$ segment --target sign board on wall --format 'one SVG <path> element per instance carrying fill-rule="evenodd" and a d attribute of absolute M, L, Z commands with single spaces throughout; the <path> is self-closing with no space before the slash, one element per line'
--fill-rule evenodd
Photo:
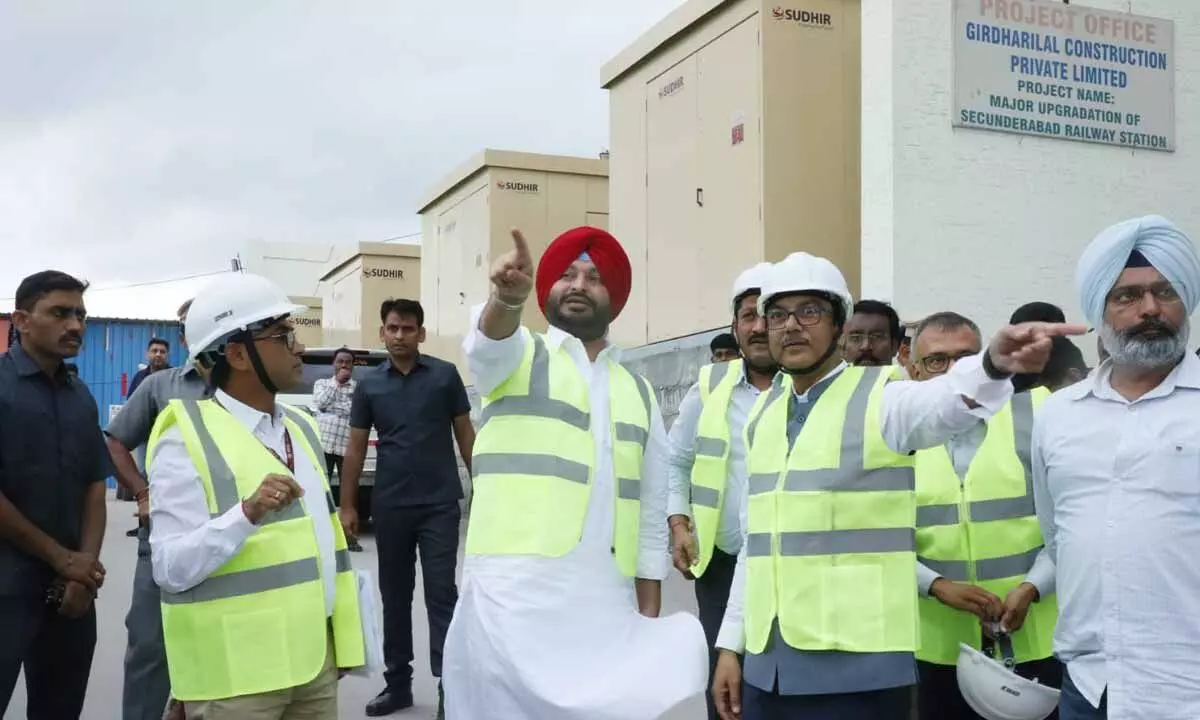
<path fill-rule="evenodd" d="M 1175 151 L 1174 24 L 1171 20 L 1104 11 L 1046 0 L 955 0 L 954 33 L 954 125 L 1006 132 L 1162 151 Z"/>

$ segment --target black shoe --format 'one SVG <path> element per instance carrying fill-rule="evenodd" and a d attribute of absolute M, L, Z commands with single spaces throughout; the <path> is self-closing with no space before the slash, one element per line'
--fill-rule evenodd
<path fill-rule="evenodd" d="M 438 705 L 435 720 L 445 720 L 444 699 L 444 689 L 441 681 L 439 679 L 438 688 Z"/>
<path fill-rule="evenodd" d="M 382 717 L 413 706 L 413 698 L 411 690 L 397 691 L 386 689 L 366 705 L 365 712 L 368 717 Z"/>
<path fill-rule="evenodd" d="M 126 536 L 129 537 L 134 538 L 138 537 L 139 532 L 140 528 L 134 528 L 126 532 Z"/>
<path fill-rule="evenodd" d="M 363 552 L 363 548 L 357 539 L 350 539 L 348 542 L 348 550 L 351 552 Z"/>

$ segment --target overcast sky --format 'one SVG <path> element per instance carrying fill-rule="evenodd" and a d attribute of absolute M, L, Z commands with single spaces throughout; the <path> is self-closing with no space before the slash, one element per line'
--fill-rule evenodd
<path fill-rule="evenodd" d="M 608 146 L 607 94 L 599 88 L 599 67 L 682 1 L 678 0 L 466 0 L 445 3 L 404 0 L 220 0 L 201 3 L 107 0 L 0 0 L 0 250 L 0 310 L 8 310 L 19 278 L 49 266 L 80 274 L 93 282 L 92 311 L 145 302 L 169 304 L 191 292 L 196 283 L 102 290 L 225 269 L 232 254 L 247 240 L 332 242 L 382 239 L 417 232 L 416 201 L 428 186 L 483 147 L 591 156 Z"/>

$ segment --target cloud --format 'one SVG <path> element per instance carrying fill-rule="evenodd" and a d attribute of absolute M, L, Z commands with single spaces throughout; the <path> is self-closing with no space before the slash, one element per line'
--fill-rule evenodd
<path fill-rule="evenodd" d="M 330 0 L 185 3 L 67 0 L 51 3 L 7 3 L 0 8 L 0 203 L 0 298 L 11 295 L 22 276 L 50 266 L 79 274 L 102 286 L 146 282 L 222 270 L 246 240 L 330 243 L 391 237 L 419 230 L 416 203 L 425 188 L 484 146 L 592 156 L 608 145 L 608 105 L 598 80 L 600 66 L 678 4 L 678 0 L 510 0 L 503 2 L 414 3 L 407 0 Z"/>

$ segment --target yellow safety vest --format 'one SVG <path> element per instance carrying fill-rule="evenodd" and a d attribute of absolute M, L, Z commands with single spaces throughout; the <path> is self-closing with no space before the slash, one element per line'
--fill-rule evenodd
<path fill-rule="evenodd" d="M 1034 410 L 1050 393 L 1044 387 L 1018 394 L 987 422 L 986 437 L 969 466 L 965 480 L 960 481 L 944 445 L 916 453 L 917 491 L 917 551 L 919 561 L 949 581 L 977 584 L 1001 598 L 1023 582 L 1043 546 L 1033 498 L 1030 453 Z M 954 666 L 962 642 L 979 650 L 983 638 L 977 616 L 951 608 L 931 597 L 920 596 L 921 644 L 917 657 L 926 662 Z M 1017 663 L 1050 658 L 1058 608 L 1054 594 L 1032 604 L 1022 628 L 1011 636 L 1012 647 Z"/>
<path fill-rule="evenodd" d="M 698 385 L 702 409 L 697 422 L 697 434 L 694 445 L 694 460 L 690 478 L 691 511 L 700 555 L 698 564 L 690 568 L 693 575 L 700 578 L 711 560 L 724 503 L 729 460 L 731 449 L 731 434 L 728 417 L 728 412 L 734 390 L 741 378 L 734 365 L 735 361 L 708 365 L 700 369 Z"/>
<path fill-rule="evenodd" d="M 788 646 L 801 650 L 833 650 L 862 653 L 915 651 L 917 643 L 914 474 L 911 457 L 892 452 L 884 442 L 880 428 L 880 408 L 886 376 L 881 367 L 852 367 L 844 369 L 821 394 L 790 451 L 787 430 L 791 384 L 776 387 L 760 398 L 747 429 L 749 472 L 746 602 L 746 648 L 756 654 L 765 648 L 775 619 Z"/>
<path fill-rule="evenodd" d="M 483 399 L 481 422 L 472 453 L 473 498 L 465 551 L 472 555 L 532 555 L 559 557 L 571 551 L 581 539 L 590 496 L 595 464 L 588 383 L 563 347 L 549 349 L 547 337 L 520 329 L 526 335 L 525 354 L 517 371 Z M 613 440 L 613 466 L 615 482 L 614 553 L 619 570 L 628 577 L 636 575 L 640 518 L 642 462 L 655 406 L 649 382 L 613 362 L 609 366 L 610 427 Z"/>
<path fill-rule="evenodd" d="M 356 578 L 326 479 L 317 425 L 307 414 L 280 404 L 299 462 L 310 462 L 325 481 L 325 497 L 306 497 L 265 518 L 238 553 L 199 584 L 184 593 L 161 592 L 163 631 L 173 695 L 180 700 L 193 702 L 224 699 L 297 687 L 316 678 L 326 659 L 329 631 L 332 626 L 337 667 L 356 667 L 366 664 Z M 290 474 L 285 465 L 244 426 L 213 400 L 172 400 L 158 417 L 147 446 L 147 466 L 151 468 L 162 433 L 177 426 L 201 480 L 212 518 L 219 517 L 253 494 L 267 474 Z M 311 514 L 328 511 L 333 523 L 336 557 L 336 597 L 332 619 L 327 619 L 319 553 Z"/>

